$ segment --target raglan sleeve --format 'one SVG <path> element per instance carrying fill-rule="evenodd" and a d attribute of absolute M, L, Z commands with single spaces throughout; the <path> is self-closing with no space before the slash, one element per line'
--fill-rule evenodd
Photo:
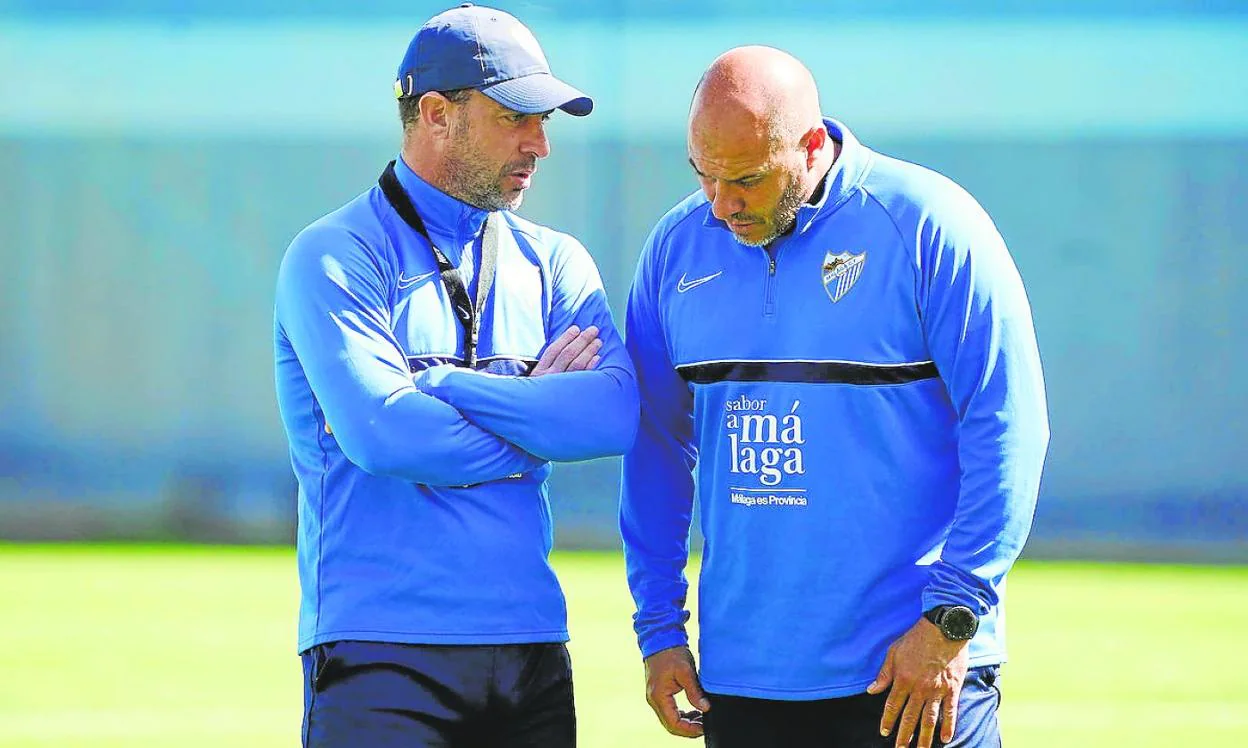
<path fill-rule="evenodd" d="M 964 604 L 982 615 L 999 602 L 1001 582 L 1019 555 L 1031 529 L 1049 435 L 1046 399 L 1038 347 L 1029 305 L 1020 276 L 1002 238 L 989 217 L 969 195 L 962 195 L 952 210 L 926 212 L 919 223 L 920 309 L 929 348 L 957 413 L 960 486 L 954 518 L 940 559 L 931 565 L 922 601 L 924 611 L 941 604 Z"/>

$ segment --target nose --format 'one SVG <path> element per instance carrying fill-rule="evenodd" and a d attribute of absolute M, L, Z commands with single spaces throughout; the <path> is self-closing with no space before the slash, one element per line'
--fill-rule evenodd
<path fill-rule="evenodd" d="M 540 118 L 534 118 L 534 122 L 526 131 L 526 135 L 521 147 L 523 153 L 540 159 L 548 156 L 551 150 L 549 140 L 545 132 L 544 124 Z"/>
<path fill-rule="evenodd" d="M 717 185 L 712 182 L 706 187 L 707 197 L 711 201 L 713 216 L 722 221 L 726 221 L 730 216 L 742 212 L 745 208 L 745 201 L 730 187 L 721 184 Z"/>

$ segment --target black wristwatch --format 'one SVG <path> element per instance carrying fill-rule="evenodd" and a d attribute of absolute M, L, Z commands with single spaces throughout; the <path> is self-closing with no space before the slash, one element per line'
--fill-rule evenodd
<path fill-rule="evenodd" d="M 967 641 L 973 638 L 978 629 L 979 619 L 976 613 L 968 607 L 959 605 L 939 605 L 923 613 L 924 617 L 936 626 L 946 638 L 952 641 Z"/>

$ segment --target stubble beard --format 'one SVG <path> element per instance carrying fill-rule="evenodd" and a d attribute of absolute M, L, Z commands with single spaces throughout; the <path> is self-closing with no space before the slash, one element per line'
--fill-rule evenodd
<path fill-rule="evenodd" d="M 487 211 L 518 210 L 523 200 L 523 190 L 504 192 L 502 185 L 506 176 L 533 164 L 522 162 L 509 162 L 500 169 L 494 168 L 483 154 L 476 149 L 465 119 L 456 124 L 458 130 L 447 158 L 445 180 L 448 194 L 466 203 Z"/>
<path fill-rule="evenodd" d="M 795 222 L 797 212 L 803 203 L 803 187 L 800 179 L 793 179 L 783 192 L 772 214 L 770 222 L 772 230 L 768 233 L 756 239 L 747 239 L 733 233 L 734 239 L 742 245 L 754 247 L 765 247 L 792 228 Z"/>

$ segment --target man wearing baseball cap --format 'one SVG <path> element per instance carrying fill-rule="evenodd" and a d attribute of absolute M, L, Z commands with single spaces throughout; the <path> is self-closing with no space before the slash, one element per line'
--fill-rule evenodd
<path fill-rule="evenodd" d="M 514 215 L 549 145 L 543 125 L 555 109 L 583 117 L 594 107 L 589 97 L 553 76 L 537 40 L 518 20 L 499 10 L 465 5 L 431 18 L 413 38 L 393 81 L 403 127 L 403 148 L 373 188 L 301 231 L 284 255 L 274 306 L 277 398 L 299 487 L 298 560 L 302 592 L 298 645 L 304 668 L 303 746 L 565 747 L 576 743 L 565 599 L 548 560 L 553 538 L 546 487 L 552 463 L 622 454 L 633 442 L 638 416 L 636 377 L 610 314 L 598 272 L 589 254 L 576 239 Z"/>

